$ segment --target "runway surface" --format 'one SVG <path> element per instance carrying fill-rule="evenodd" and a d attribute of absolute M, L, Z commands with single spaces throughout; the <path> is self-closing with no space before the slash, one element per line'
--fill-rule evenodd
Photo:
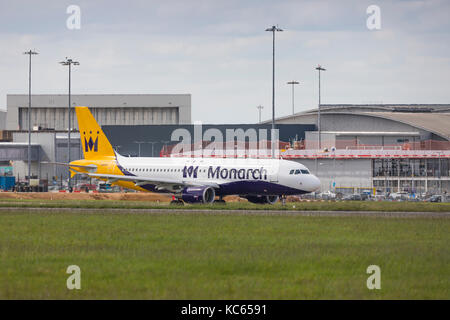
<path fill-rule="evenodd" d="M 450 212 L 392 212 L 370 211 L 312 211 L 278 210 L 238 210 L 216 209 L 212 210 L 208 209 L 184 209 L 180 208 L 160 209 L 134 209 L 112 208 L 68 208 L 16 207 L 0 207 L 0 214 L 8 212 L 49 213 L 55 213 L 59 212 L 70 213 L 90 213 L 97 214 L 101 213 L 122 214 L 176 214 L 231 215 L 246 215 L 277 216 L 281 215 L 290 216 L 345 217 L 380 217 L 403 218 L 450 218 Z"/>

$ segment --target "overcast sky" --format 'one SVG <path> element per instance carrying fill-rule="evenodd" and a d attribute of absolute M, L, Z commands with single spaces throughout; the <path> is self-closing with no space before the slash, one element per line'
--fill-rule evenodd
<path fill-rule="evenodd" d="M 296 112 L 317 107 L 318 95 L 317 63 L 328 69 L 322 76 L 322 103 L 450 103 L 450 0 L 409 1 L 264 1 L 225 0 L 203 1 L 198 0 L 162 1 L 42 1 L 0 0 L 0 108 L 6 108 L 6 94 L 28 93 L 28 56 L 21 55 L 25 50 L 34 49 L 41 54 L 33 57 L 33 94 L 59 94 L 67 92 L 67 68 L 57 64 L 67 56 L 79 61 L 81 65 L 73 71 L 72 90 L 73 94 L 144 93 L 190 93 L 192 97 L 192 119 L 210 123 L 255 123 L 258 118 L 257 105 L 263 105 L 263 119 L 271 118 L 272 54 L 272 36 L 265 29 L 276 24 L 285 31 L 276 34 L 276 101 L 277 117 L 292 113 L 291 87 L 285 83 L 291 80 L 301 81 L 295 92 Z M 70 15 L 65 11 L 69 5 L 78 5 L 81 10 L 81 29 L 71 31 L 65 24 Z M 365 12 L 372 3 L 381 9 L 381 30 L 368 30 L 366 21 L 370 15 Z"/>

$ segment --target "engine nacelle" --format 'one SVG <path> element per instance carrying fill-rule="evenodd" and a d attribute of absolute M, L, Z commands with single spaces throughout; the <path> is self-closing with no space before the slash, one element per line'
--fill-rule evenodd
<path fill-rule="evenodd" d="M 279 198 L 279 196 L 273 195 L 266 195 L 262 196 L 247 196 L 245 197 L 249 202 L 259 204 L 273 204 L 277 202 Z"/>
<path fill-rule="evenodd" d="M 202 186 L 198 187 L 187 187 L 183 189 L 182 194 L 182 200 L 188 203 L 202 203 L 206 204 L 211 203 L 214 201 L 215 197 L 215 192 L 214 188 L 206 186 Z"/>

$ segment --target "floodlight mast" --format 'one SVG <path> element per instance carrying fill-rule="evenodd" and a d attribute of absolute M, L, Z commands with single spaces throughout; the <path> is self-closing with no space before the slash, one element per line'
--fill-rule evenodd
<path fill-rule="evenodd" d="M 80 65 L 79 62 L 73 60 L 66 57 L 65 61 L 60 62 L 60 64 L 64 66 L 68 66 L 68 85 L 69 83 L 68 92 L 68 161 L 70 164 L 71 158 L 71 144 L 70 146 L 71 140 L 71 67 L 72 65 L 76 66 Z M 72 189 L 71 188 L 71 175 L 69 172 L 68 185 L 69 193 Z"/>
<path fill-rule="evenodd" d="M 259 123 L 261 123 L 261 112 L 264 107 L 261 105 L 260 105 L 256 107 L 259 111 Z"/>
<path fill-rule="evenodd" d="M 292 114 L 296 113 L 295 112 L 294 101 L 294 85 L 299 84 L 301 84 L 297 81 L 294 81 L 294 80 L 286 83 L 292 85 Z"/>
<path fill-rule="evenodd" d="M 29 95 L 28 116 L 28 183 L 30 186 L 31 170 L 31 83 L 32 59 L 32 55 L 36 55 L 39 53 L 35 51 L 30 50 L 23 53 L 29 55 Z"/>
<path fill-rule="evenodd" d="M 266 29 L 265 31 L 272 32 L 273 48 L 272 61 L 273 59 L 272 74 L 272 130 L 271 134 L 272 158 L 274 158 L 275 154 L 275 149 L 274 151 L 275 146 L 273 142 L 273 136 L 275 129 L 275 33 L 283 31 L 282 29 L 277 27 L 278 26 L 273 26 L 271 27 Z"/>
<path fill-rule="evenodd" d="M 318 70 L 319 80 L 319 94 L 318 113 L 318 148 L 320 151 L 321 147 L 321 76 L 321 71 L 325 71 L 327 70 L 320 65 L 319 65 L 314 69 Z"/>

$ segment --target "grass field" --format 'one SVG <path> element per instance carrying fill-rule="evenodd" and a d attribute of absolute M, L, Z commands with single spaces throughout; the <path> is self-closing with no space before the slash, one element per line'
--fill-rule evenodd
<path fill-rule="evenodd" d="M 229 215 L 189 213 L 181 214 L 134 214 L 105 212 L 101 213 L 30 213 L 25 210 L 0 211 L 0 299 L 289 299 L 419 299 L 450 298 L 450 218 L 319 217 L 248 215 L 238 213 Z M 381 267 L 381 290 L 368 290 L 366 268 L 373 263 Z M 81 268 L 81 290 L 68 290 L 66 268 L 73 263 Z"/>
<path fill-rule="evenodd" d="M 266 205 L 254 204 L 247 202 L 229 202 L 224 205 L 220 204 L 211 204 L 207 205 L 199 204 L 186 204 L 181 208 L 195 210 L 202 209 L 215 210 L 220 209 L 243 210 L 271 210 L 338 211 L 378 211 L 401 212 L 450 212 L 450 203 L 408 202 L 386 202 L 364 201 L 319 201 L 315 202 L 290 202 L 283 205 L 279 202 L 273 205 Z M 21 207 L 76 208 L 106 208 L 142 209 L 151 208 L 155 209 L 168 208 L 175 208 L 179 210 L 180 206 L 172 206 L 167 202 L 127 201 L 97 200 L 60 200 L 0 199 L 0 207 Z"/>

